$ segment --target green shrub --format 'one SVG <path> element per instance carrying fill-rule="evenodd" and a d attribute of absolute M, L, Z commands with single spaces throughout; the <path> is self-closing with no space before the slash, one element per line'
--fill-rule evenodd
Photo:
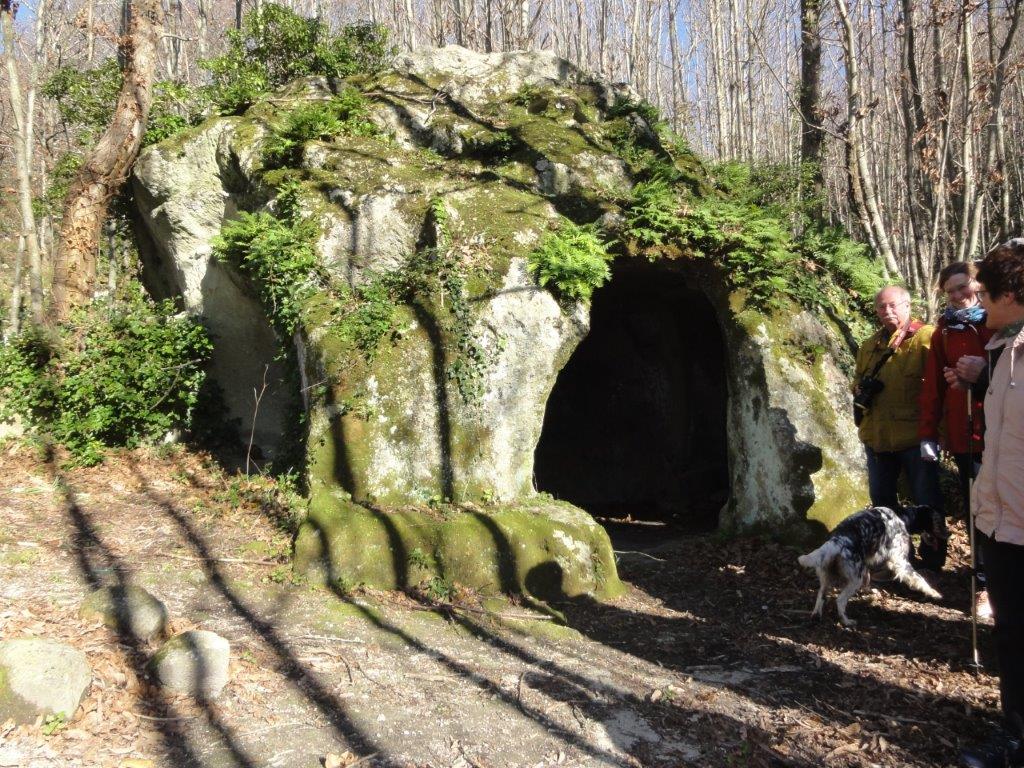
<path fill-rule="evenodd" d="M 221 114 L 240 114 L 263 94 L 299 76 L 320 75 L 334 78 L 379 71 L 394 52 L 388 44 L 387 30 L 383 26 L 363 23 L 344 27 L 338 35 L 332 35 L 327 24 L 318 18 L 305 18 L 285 7 L 274 3 L 265 3 L 261 8 L 246 15 L 241 29 L 228 31 L 228 51 L 223 55 L 201 62 L 201 66 L 210 72 L 212 81 L 206 92 Z"/>
<path fill-rule="evenodd" d="M 348 88 L 329 101 L 304 104 L 288 112 L 280 129 L 274 131 L 268 139 L 263 150 L 264 166 L 269 169 L 297 165 L 301 157 L 302 148 L 308 141 L 328 139 L 340 135 L 377 135 L 379 130 L 367 117 L 367 106 L 365 100 L 358 91 Z"/>
<path fill-rule="evenodd" d="M 43 95 L 55 101 L 61 120 L 66 124 L 79 126 L 86 132 L 82 142 L 88 144 L 95 140 L 108 126 L 121 88 L 122 74 L 116 60 L 112 58 L 91 69 L 82 69 L 73 66 L 59 67 L 43 85 L 40 90 Z"/>
<path fill-rule="evenodd" d="M 394 276 L 389 275 L 375 278 L 357 289 L 355 307 L 346 319 L 346 326 L 352 338 L 368 360 L 372 360 L 381 341 L 394 332 L 396 307 L 396 281 Z"/>
<path fill-rule="evenodd" d="M 122 83 L 122 73 L 115 59 L 109 59 L 96 68 L 82 70 L 75 67 L 61 67 L 44 83 L 40 93 L 54 101 L 63 122 L 81 128 L 80 145 L 87 147 L 94 143 L 110 123 Z M 210 106 L 209 100 L 201 90 L 174 81 L 161 81 L 154 84 L 152 101 L 142 145 L 147 146 L 170 137 L 200 122 Z"/>
<path fill-rule="evenodd" d="M 213 245 L 213 256 L 232 265 L 251 280 L 261 302 L 278 331 L 287 338 L 292 336 L 298 326 L 303 301 L 317 291 L 326 282 L 319 269 L 314 243 L 318 230 L 313 222 L 299 217 L 282 219 L 265 212 L 252 213 L 242 212 L 238 219 L 226 223 Z M 284 201 L 291 203 L 287 192 Z"/>
<path fill-rule="evenodd" d="M 142 146 L 148 146 L 172 137 L 200 123 L 210 109 L 211 105 L 203 90 L 182 83 L 171 81 L 161 81 L 154 84 L 153 99 L 147 124 L 146 132 L 143 137 Z"/>
<path fill-rule="evenodd" d="M 606 245 L 590 227 L 580 227 L 570 221 L 564 221 L 558 230 L 544 234 L 538 247 L 528 256 L 528 264 L 539 285 L 549 286 L 560 296 L 573 301 L 589 301 L 594 290 L 604 284 L 611 276 L 609 264 L 611 258 Z"/>
<path fill-rule="evenodd" d="M 136 285 L 116 299 L 100 299 L 76 313 L 52 340 L 31 329 L 0 346 L 0 415 L 7 418 L 17 414 L 29 427 L 48 434 L 69 448 L 78 463 L 93 464 L 102 458 L 102 446 L 131 446 L 160 437 L 172 428 L 188 428 L 204 377 L 204 366 L 212 346 L 204 328 L 193 319 L 176 315 L 172 302 L 153 303 L 145 297 Z"/>

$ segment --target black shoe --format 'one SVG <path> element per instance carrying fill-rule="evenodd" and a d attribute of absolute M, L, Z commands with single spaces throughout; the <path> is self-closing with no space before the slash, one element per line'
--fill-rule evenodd
<path fill-rule="evenodd" d="M 975 748 L 965 749 L 960 752 L 960 765 L 964 768 L 1016 768 L 1024 766 L 1024 748 L 1020 739 L 1011 737 L 1004 733 L 1000 733 L 984 744 Z"/>

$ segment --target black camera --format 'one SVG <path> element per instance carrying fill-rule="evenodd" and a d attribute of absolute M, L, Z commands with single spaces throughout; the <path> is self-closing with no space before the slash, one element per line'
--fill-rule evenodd
<path fill-rule="evenodd" d="M 864 416 L 879 393 L 883 390 L 885 385 L 883 381 L 878 378 L 869 375 L 863 377 L 860 382 L 856 393 L 853 399 L 855 424 L 859 426 Z"/>

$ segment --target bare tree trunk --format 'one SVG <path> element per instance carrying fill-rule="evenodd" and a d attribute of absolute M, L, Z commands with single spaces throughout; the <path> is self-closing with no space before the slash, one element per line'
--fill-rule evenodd
<path fill-rule="evenodd" d="M 21 309 L 23 289 L 23 281 L 22 277 L 24 256 L 26 248 L 26 238 L 22 233 L 18 238 L 18 243 L 13 270 L 11 300 L 7 326 L 4 336 L 5 340 L 17 335 L 20 331 Z"/>
<path fill-rule="evenodd" d="M 416 45 L 416 38 L 415 25 L 416 19 L 413 8 L 412 0 L 404 0 L 404 5 L 406 28 L 405 42 L 408 50 L 412 51 Z"/>
<path fill-rule="evenodd" d="M 94 0 L 87 0 L 86 9 L 86 17 L 85 22 L 86 26 L 87 48 L 86 62 L 91 64 L 93 60 L 95 51 L 95 37 L 93 16 L 94 12 Z"/>
<path fill-rule="evenodd" d="M 1006 165 L 1007 153 L 1005 148 L 1003 98 L 1012 49 L 1021 24 L 1024 0 L 1015 0 L 1010 10 L 1010 27 L 1000 47 L 994 65 L 991 104 L 994 116 L 990 123 L 990 141 L 996 146 L 998 164 L 995 169 L 1002 182 L 1002 191 L 1000 199 L 1001 237 L 1008 235 L 1012 226 L 1010 210 L 1010 188 L 1011 182 L 1006 173 Z M 989 24 L 990 34 L 994 36 L 995 30 L 990 11 L 990 20 Z"/>
<path fill-rule="evenodd" d="M 977 194 L 977 182 L 975 172 L 974 133 L 973 129 L 975 100 L 974 53 L 974 34 L 970 4 L 964 4 L 962 21 L 962 60 L 964 83 L 963 123 L 961 141 L 961 201 L 960 222 L 957 245 L 956 260 L 961 261 L 974 252 L 974 244 L 970 242 L 972 238 L 973 209 Z"/>
<path fill-rule="evenodd" d="M 31 121 L 26 111 L 15 53 L 13 18 L 14 3 L 9 0 L 0 0 L 0 22 L 4 42 L 5 60 L 8 76 L 8 94 L 15 127 L 14 146 L 16 173 L 18 184 L 18 208 L 21 220 L 21 231 L 18 235 L 26 241 L 32 275 L 30 286 L 32 316 L 35 323 L 41 324 L 43 320 L 43 302 L 41 280 L 41 262 L 39 250 L 37 229 L 32 208 L 31 153 L 32 148 Z"/>
<path fill-rule="evenodd" d="M 199 60 L 207 58 L 208 53 L 209 13 L 209 0 L 198 0 L 197 15 L 198 31 L 197 40 Z"/>
<path fill-rule="evenodd" d="M 492 53 L 494 49 L 493 44 L 493 0 L 486 0 L 485 33 L 484 41 L 486 53 Z"/>
<path fill-rule="evenodd" d="M 820 0 L 801 0 L 801 56 L 799 109 L 802 123 L 800 160 L 802 164 L 812 164 L 814 168 L 812 193 L 819 198 L 823 180 L 821 167 L 824 133 L 820 124 L 821 63 Z M 817 215 L 822 216 L 819 208 Z"/>
<path fill-rule="evenodd" d="M 721 7 L 720 0 L 712 0 L 709 6 L 713 63 L 712 70 L 714 78 L 715 98 L 715 110 L 717 134 L 717 145 L 718 159 L 733 158 L 732 133 L 728 118 L 729 113 L 724 80 L 726 75 L 725 58 L 723 50 L 724 44 L 721 21 Z"/>
<path fill-rule="evenodd" d="M 854 184 L 861 189 L 864 214 L 861 218 L 866 221 L 869 236 L 875 244 L 877 253 L 882 259 L 890 274 L 900 274 L 900 269 L 892 250 L 887 230 L 880 214 L 876 190 L 868 163 L 861 128 L 863 117 L 858 55 L 846 0 L 835 0 L 843 32 L 843 49 L 847 72 L 848 110 L 848 140 L 857 176 Z"/>
<path fill-rule="evenodd" d="M 96 274 L 96 256 L 101 228 L 106 216 L 109 202 L 124 182 L 140 148 L 150 108 L 158 42 L 162 24 L 159 0 L 129 0 L 130 25 L 122 43 L 125 64 L 122 88 L 109 126 L 85 160 L 69 192 L 65 206 L 54 272 L 54 315 L 58 321 L 65 320 L 73 308 L 88 301 Z"/>

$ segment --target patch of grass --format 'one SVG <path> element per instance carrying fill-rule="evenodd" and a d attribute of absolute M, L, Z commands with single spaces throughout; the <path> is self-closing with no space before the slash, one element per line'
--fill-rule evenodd
<path fill-rule="evenodd" d="M 457 587 L 450 581 L 440 576 L 434 576 L 424 584 L 424 592 L 427 597 L 433 601 L 438 602 L 451 602 L 455 597 L 457 593 Z"/>
<path fill-rule="evenodd" d="M 67 726 L 68 722 L 67 715 L 63 711 L 46 715 L 43 721 L 41 729 L 44 736 L 51 736 L 55 734 L 60 730 Z"/>

